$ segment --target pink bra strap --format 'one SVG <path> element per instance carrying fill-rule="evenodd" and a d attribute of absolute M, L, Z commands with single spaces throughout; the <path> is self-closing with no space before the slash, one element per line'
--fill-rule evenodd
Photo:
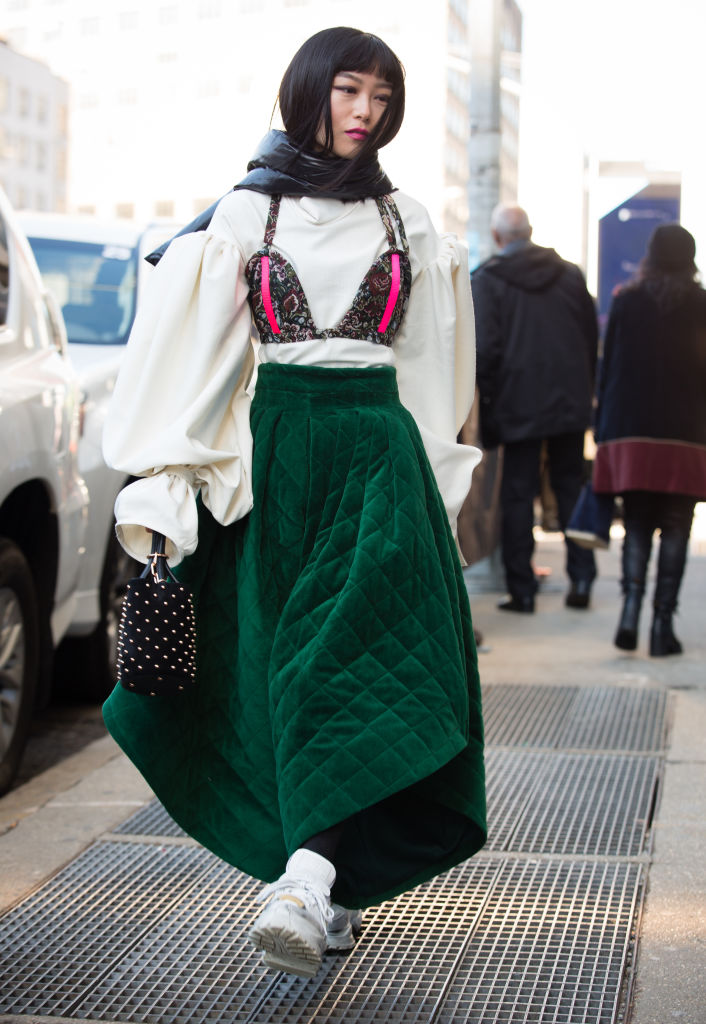
<path fill-rule="evenodd" d="M 269 256 L 266 255 L 261 257 L 261 288 L 262 298 L 266 314 L 273 334 L 280 334 L 281 332 L 276 320 L 273 308 L 270 287 L 270 271 Z"/>
<path fill-rule="evenodd" d="M 391 287 L 383 317 L 378 328 L 378 333 L 384 333 L 387 328 L 396 304 L 399 295 L 400 287 L 400 265 L 398 252 L 391 254 Z"/>

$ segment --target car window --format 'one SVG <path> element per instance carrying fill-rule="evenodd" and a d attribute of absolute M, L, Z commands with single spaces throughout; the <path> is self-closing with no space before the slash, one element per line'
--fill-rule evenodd
<path fill-rule="evenodd" d="M 9 281 L 10 271 L 8 246 L 6 230 L 4 220 L 0 214 L 0 326 L 6 324 L 9 298 Z"/>
<path fill-rule="evenodd" d="M 69 342 L 114 344 L 126 342 L 135 313 L 136 250 L 129 246 L 109 245 L 30 237 L 29 240 L 46 286 L 53 292 L 62 310 Z"/>

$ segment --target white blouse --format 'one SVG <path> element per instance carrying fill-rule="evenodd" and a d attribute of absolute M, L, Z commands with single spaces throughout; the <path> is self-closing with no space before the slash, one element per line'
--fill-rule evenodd
<path fill-rule="evenodd" d="M 252 507 L 250 407 L 259 362 L 336 367 L 396 366 L 400 399 L 417 421 L 455 535 L 457 515 L 470 487 L 472 470 L 482 457 L 478 449 L 456 443 L 456 437 L 469 412 L 474 393 L 475 363 L 474 323 L 466 249 L 451 236 L 438 236 L 425 209 L 404 193 L 393 193 L 409 240 L 412 281 L 410 302 L 392 348 L 365 341 L 335 338 L 286 344 L 259 344 L 247 299 L 246 263 L 263 243 L 270 196 L 239 189 L 221 200 L 208 230 L 174 239 L 158 265 L 139 308 L 110 405 L 104 433 L 104 454 L 108 464 L 139 479 L 119 493 L 115 507 L 118 540 L 133 557 L 146 562 L 150 547 L 149 528 L 165 534 L 171 564 L 176 564 L 197 548 L 197 492 L 218 522 L 227 525 L 246 515 Z M 389 245 L 375 200 L 346 203 L 328 198 L 283 198 L 273 245 L 295 266 L 317 328 L 323 329 L 342 320 L 371 264 Z"/>

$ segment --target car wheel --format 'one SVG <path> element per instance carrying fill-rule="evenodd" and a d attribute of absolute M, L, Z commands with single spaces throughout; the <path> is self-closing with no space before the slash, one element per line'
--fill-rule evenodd
<path fill-rule="evenodd" d="M 139 574 L 143 567 L 123 550 L 115 536 L 111 533 L 105 557 L 100 587 L 100 622 L 92 633 L 84 637 L 66 637 L 60 646 L 56 662 L 56 677 L 59 688 L 64 696 L 93 703 L 100 703 L 106 699 L 117 681 L 117 633 L 127 582 Z"/>
<path fill-rule="evenodd" d="M 39 637 L 37 604 L 33 579 L 28 564 L 20 550 L 10 541 L 0 538 L 0 795 L 9 789 L 16 774 L 28 736 L 34 705 L 38 671 Z"/>

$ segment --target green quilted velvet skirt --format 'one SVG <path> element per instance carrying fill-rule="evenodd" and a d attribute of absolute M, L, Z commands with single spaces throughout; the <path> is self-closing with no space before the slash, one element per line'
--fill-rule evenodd
<path fill-rule="evenodd" d="M 486 836 L 482 719 L 476 657 L 467 592 L 446 514 L 413 417 L 400 403 L 393 368 L 356 370 L 283 366 L 261 365 L 252 410 L 254 508 L 246 519 L 224 528 L 201 505 L 198 549 L 179 568 L 179 576 L 193 590 L 197 623 L 197 684 L 191 693 L 171 698 L 144 697 L 117 687 L 103 708 L 107 726 L 181 827 L 226 861 L 264 881 L 282 874 L 288 855 L 311 836 L 339 822 L 345 822 L 336 860 L 335 900 L 349 907 L 370 905 L 405 890 L 473 855 Z"/>

